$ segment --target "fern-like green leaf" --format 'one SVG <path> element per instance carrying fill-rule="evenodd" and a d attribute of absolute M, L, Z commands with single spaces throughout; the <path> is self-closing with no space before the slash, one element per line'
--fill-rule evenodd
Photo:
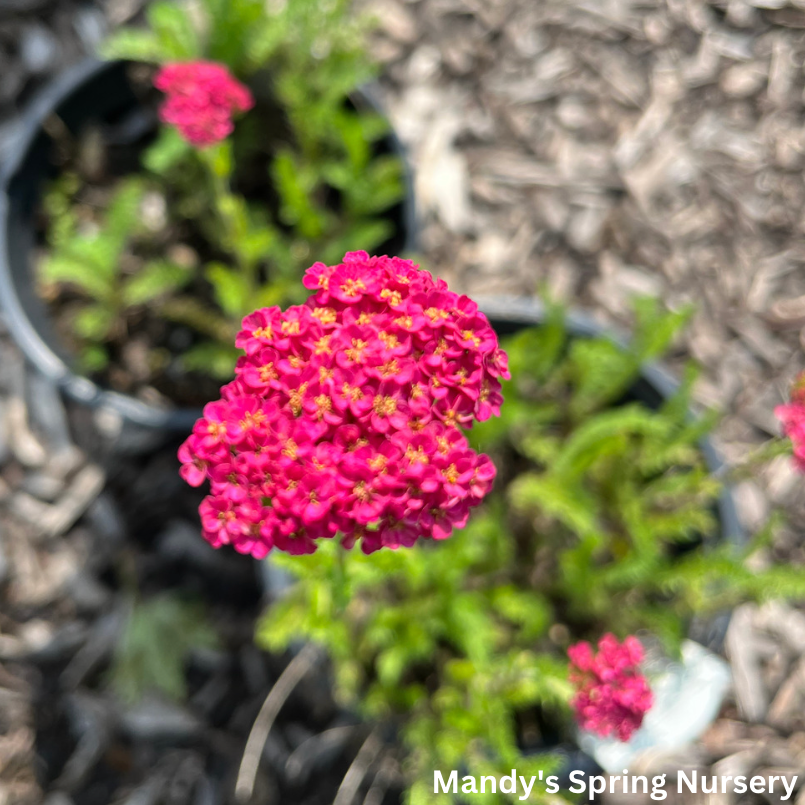
<path fill-rule="evenodd" d="M 175 292 L 185 286 L 193 277 L 193 273 L 186 268 L 167 261 L 152 261 L 147 263 L 134 275 L 126 281 L 123 290 L 123 298 L 126 304 L 131 306 L 149 303 L 167 294 Z"/>
<path fill-rule="evenodd" d="M 90 341 L 99 342 L 107 338 L 116 321 L 115 311 L 102 304 L 91 304 L 82 308 L 73 318 L 73 327 L 77 335 Z"/>
<path fill-rule="evenodd" d="M 99 301 L 106 300 L 112 295 L 113 287 L 107 277 L 79 257 L 63 252 L 46 256 L 40 267 L 40 279 L 46 283 L 60 283 L 72 285 L 84 292 L 91 298 Z"/>
<path fill-rule="evenodd" d="M 166 61 L 191 61 L 197 59 L 203 55 L 202 44 L 187 9 L 181 4 L 170 0 L 157 0 L 148 7 L 147 16 L 149 24 L 158 43 L 162 58 Z"/>
<path fill-rule="evenodd" d="M 157 36 L 151 31 L 132 28 L 122 28 L 114 32 L 101 47 L 100 54 L 103 58 L 113 60 L 117 59 L 156 63 L 160 63 L 172 58 L 172 49 L 165 49 Z"/>

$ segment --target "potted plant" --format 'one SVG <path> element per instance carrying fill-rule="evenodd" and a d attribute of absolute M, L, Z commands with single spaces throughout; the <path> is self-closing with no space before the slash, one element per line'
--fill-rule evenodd
<path fill-rule="evenodd" d="M 105 46 L 108 62 L 90 62 L 61 77 L 38 98 L 25 118 L 23 133 L 1 176 L 0 299 L 11 331 L 27 356 L 74 399 L 112 409 L 128 421 L 187 434 L 202 405 L 232 373 L 236 353 L 232 345 L 240 319 L 253 307 L 298 299 L 300 275 L 315 253 L 336 261 L 346 249 L 364 244 L 395 251 L 413 247 L 414 227 L 410 179 L 401 148 L 366 85 L 375 70 L 362 45 L 368 21 L 350 15 L 346 3 L 291 2 L 274 8 L 260 0 L 205 0 L 194 12 L 182 3 L 160 0 L 147 9 L 147 28 L 119 30 Z"/>
<path fill-rule="evenodd" d="M 204 535 L 214 546 L 230 545 L 289 571 L 296 581 L 271 604 L 258 631 L 258 643 L 276 651 L 306 640 L 327 648 L 340 698 L 384 726 L 405 765 L 409 803 L 435 802 L 448 791 L 471 802 L 482 777 L 501 785 L 489 802 L 539 795 L 560 791 L 558 744 L 574 739 L 574 720 L 587 729 L 624 741 L 639 727 L 653 697 L 640 664 L 644 647 L 633 635 L 650 635 L 673 657 L 694 616 L 726 611 L 738 601 L 770 594 L 803 595 L 805 584 L 792 568 L 751 571 L 742 561 L 755 546 L 736 546 L 734 512 L 700 445 L 716 418 L 690 418 L 691 371 L 675 394 L 654 386 L 644 364 L 661 356 L 687 317 L 645 300 L 638 305 L 635 335 L 627 347 L 604 337 L 578 337 L 569 332 L 561 309 L 550 308 L 541 327 L 515 308 L 497 322 L 502 342 L 476 304 L 398 258 L 370 258 L 364 252 L 349 254 L 337 267 L 316 263 L 304 281 L 315 292 L 303 306 L 259 310 L 244 320 L 236 378 L 208 408 L 180 452 L 184 476 L 192 485 L 212 484 L 201 510 Z M 238 783 L 247 800 L 251 767 Z"/>

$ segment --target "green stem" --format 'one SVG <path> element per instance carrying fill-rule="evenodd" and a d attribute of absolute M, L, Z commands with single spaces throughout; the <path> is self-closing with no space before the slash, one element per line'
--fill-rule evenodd
<path fill-rule="evenodd" d="M 339 544 L 337 544 L 332 576 L 333 598 L 337 616 L 343 615 L 349 602 L 348 589 L 348 580 L 345 560 L 346 550 Z"/>
<path fill-rule="evenodd" d="M 757 468 L 761 465 L 766 463 L 779 456 L 791 454 L 792 450 L 790 441 L 784 437 L 777 437 L 768 440 L 753 450 L 744 458 L 732 465 L 724 465 L 714 474 L 717 478 L 728 484 L 733 484 L 754 477 L 757 473 Z"/>
<path fill-rule="evenodd" d="M 231 189 L 231 168 L 232 162 L 229 143 L 225 142 L 198 152 L 207 176 L 212 197 L 212 205 L 222 232 L 222 240 L 234 257 L 238 267 L 245 279 L 249 290 L 248 298 L 253 299 L 258 290 L 257 263 L 245 255 L 240 246 L 246 233 L 245 211 L 239 217 L 238 206 L 245 207 L 243 199 L 235 195 Z"/>

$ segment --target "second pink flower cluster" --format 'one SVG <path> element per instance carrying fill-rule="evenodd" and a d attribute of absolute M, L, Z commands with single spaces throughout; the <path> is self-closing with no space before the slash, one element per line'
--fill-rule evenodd
<path fill-rule="evenodd" d="M 167 98 L 160 109 L 160 117 L 163 122 L 174 125 L 183 138 L 196 147 L 202 148 L 224 140 L 234 130 L 233 113 L 249 111 L 255 103 L 249 89 L 233 77 L 224 65 L 213 62 L 198 61 L 165 65 L 157 74 L 154 80 L 154 86 L 166 94 Z"/>
<path fill-rule="evenodd" d="M 581 728 L 605 737 L 613 736 L 622 741 L 627 741 L 640 726 L 653 701 L 652 693 L 646 680 L 638 669 L 643 657 L 643 647 L 636 637 L 630 635 L 621 644 L 613 634 L 608 633 L 600 639 L 597 653 L 588 642 L 582 642 L 570 647 L 568 653 L 571 664 L 570 681 L 575 685 L 577 690 L 573 703 L 577 720 Z"/>

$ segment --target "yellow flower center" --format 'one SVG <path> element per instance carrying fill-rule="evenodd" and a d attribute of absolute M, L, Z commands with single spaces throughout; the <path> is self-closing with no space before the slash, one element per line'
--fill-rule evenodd
<path fill-rule="evenodd" d="M 448 312 L 440 308 L 434 307 L 430 307 L 423 312 L 427 315 L 434 323 L 439 320 L 448 318 Z"/>
<path fill-rule="evenodd" d="M 241 428 L 245 430 L 256 427 L 263 423 L 266 419 L 266 414 L 259 410 L 253 413 L 248 411 L 240 422 Z"/>
<path fill-rule="evenodd" d="M 307 389 L 309 383 L 305 382 L 297 389 L 289 390 L 289 404 L 294 414 L 297 416 L 301 413 L 302 405 L 302 401 Z"/>
<path fill-rule="evenodd" d="M 329 396 L 322 394 L 316 397 L 314 401 L 317 407 L 317 415 L 319 419 L 323 418 L 324 414 L 330 411 L 332 406 L 332 402 Z"/>
<path fill-rule="evenodd" d="M 399 373 L 399 365 L 397 359 L 393 359 L 381 365 L 379 369 L 382 378 L 385 379 L 395 376 Z"/>
<path fill-rule="evenodd" d="M 449 467 L 443 470 L 443 474 L 448 483 L 453 484 L 457 482 L 459 475 L 458 471 L 455 464 L 451 464 Z"/>
<path fill-rule="evenodd" d="M 394 397 L 377 395 L 374 399 L 373 406 L 375 413 L 381 416 L 389 416 L 395 413 L 397 409 L 397 401 Z"/>
<path fill-rule="evenodd" d="M 324 324 L 330 324 L 335 323 L 337 316 L 336 312 L 334 309 L 327 307 L 318 307 L 312 310 L 312 316 L 320 321 Z"/>
<path fill-rule="evenodd" d="M 274 368 L 274 362 L 269 362 L 259 368 L 259 376 L 262 383 L 267 383 L 273 380 L 277 379 L 278 375 Z"/>
<path fill-rule="evenodd" d="M 399 291 L 393 290 L 386 288 L 381 291 L 380 298 L 387 300 L 390 306 L 397 306 L 401 303 L 402 299 L 401 293 Z"/>
<path fill-rule="evenodd" d="M 408 445 L 405 455 L 410 464 L 418 463 L 425 464 L 429 464 L 429 459 L 422 446 L 421 445 L 415 449 L 412 445 Z"/>
<path fill-rule="evenodd" d="M 331 339 L 331 335 L 325 335 L 314 343 L 314 351 L 316 355 L 326 354 L 330 354 L 332 351 L 329 346 L 329 343 Z"/>
<path fill-rule="evenodd" d="M 366 289 L 366 287 L 362 280 L 355 280 L 350 278 L 344 281 L 344 282 L 340 287 L 343 294 L 348 297 L 353 298 L 357 296 Z"/>
<path fill-rule="evenodd" d="M 342 394 L 345 398 L 355 402 L 363 398 L 363 393 L 359 386 L 353 386 L 347 382 L 344 382 L 342 389 Z"/>
<path fill-rule="evenodd" d="M 226 433 L 226 426 L 222 423 L 214 423 L 210 422 L 212 423 L 208 423 L 208 433 L 213 436 L 217 438 L 222 438 Z"/>
<path fill-rule="evenodd" d="M 349 360 L 356 362 L 360 362 L 363 356 L 363 353 L 369 343 L 360 339 L 352 339 L 352 347 L 345 350 L 345 353 Z"/>
<path fill-rule="evenodd" d="M 355 495 L 360 501 L 365 502 L 369 500 L 371 496 L 369 490 L 366 485 L 365 481 L 360 481 L 354 485 L 353 491 Z"/>
<path fill-rule="evenodd" d="M 374 472 L 383 472 L 387 469 L 388 459 L 385 455 L 379 454 L 370 458 L 369 458 L 367 462 L 370 468 Z"/>

